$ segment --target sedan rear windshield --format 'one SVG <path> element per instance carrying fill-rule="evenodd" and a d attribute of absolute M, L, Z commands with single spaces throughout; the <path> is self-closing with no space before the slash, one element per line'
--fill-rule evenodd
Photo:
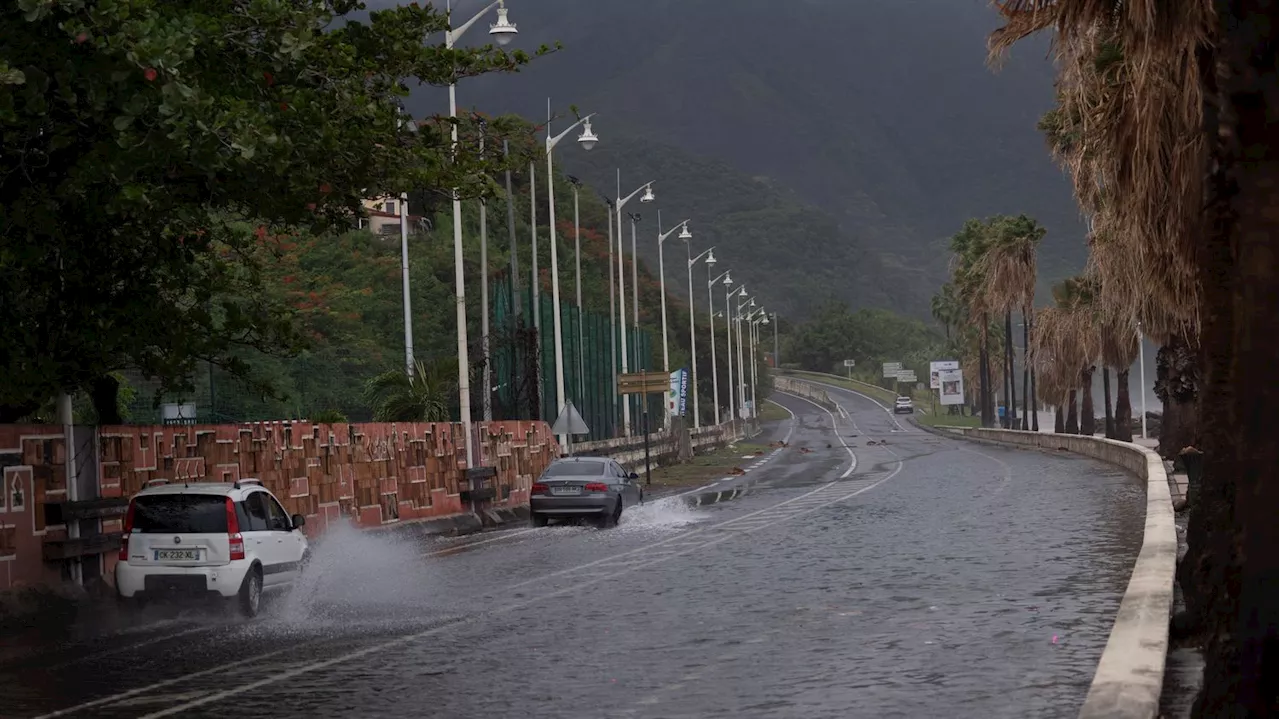
<path fill-rule="evenodd" d="M 551 477 L 560 476 L 600 476 L 604 474 L 605 464 L 600 462 L 565 462 L 561 463 L 555 463 L 548 467 L 545 476 Z"/>
<path fill-rule="evenodd" d="M 161 495 L 138 496 L 134 501 L 133 530 L 146 533 L 172 533 L 183 534 L 226 533 L 228 529 L 226 511 L 226 498 L 218 495 L 194 494 L 165 494 Z"/>

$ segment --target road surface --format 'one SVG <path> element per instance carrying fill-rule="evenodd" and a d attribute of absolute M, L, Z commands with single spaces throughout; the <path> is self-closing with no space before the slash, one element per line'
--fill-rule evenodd
<path fill-rule="evenodd" d="M 1074 717 L 1085 695 L 1141 539 L 1144 500 L 1138 482 L 1112 467 L 1080 458 L 965 443 L 922 432 L 856 393 L 832 390 L 842 407 L 834 414 L 796 397 L 777 397 L 795 416 L 768 429 L 770 440 L 788 439 L 787 448 L 742 462 L 751 472 L 716 484 L 719 491 L 651 502 L 610 531 L 576 527 L 523 528 L 423 545 L 343 532 L 317 548 L 311 575 L 251 623 L 184 610 L 150 612 L 132 629 L 9 651 L 0 662 L 0 717 L 141 717 L 620 717 Z M 692 506 L 699 496 L 726 500 Z"/>

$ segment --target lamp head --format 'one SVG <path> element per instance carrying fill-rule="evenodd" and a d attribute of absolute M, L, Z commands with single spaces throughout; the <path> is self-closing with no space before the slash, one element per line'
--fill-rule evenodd
<path fill-rule="evenodd" d="M 508 9 L 504 7 L 497 8 L 498 17 L 497 22 L 490 25 L 490 29 L 489 33 L 498 44 L 500 46 L 508 46 L 518 32 L 517 26 L 509 22 L 507 15 Z"/>
<path fill-rule="evenodd" d="M 646 185 L 645 192 L 641 198 L 640 197 L 640 202 L 644 203 L 648 203 L 656 201 L 656 197 L 653 192 L 651 185 Z"/>
<path fill-rule="evenodd" d="M 723 283 L 726 286 L 732 286 L 734 282 L 727 271 Z"/>
<path fill-rule="evenodd" d="M 693 235 L 689 230 L 686 223 L 682 228 L 681 232 L 679 233 L 678 238 L 686 241 L 692 239 Z"/>
<path fill-rule="evenodd" d="M 738 294 L 738 296 L 742 297 L 746 297 L 747 293 L 744 285 L 740 290 Z"/>
<path fill-rule="evenodd" d="M 714 266 L 717 261 L 713 251 L 709 251 L 706 260 L 705 260 L 708 266 Z"/>
<path fill-rule="evenodd" d="M 598 143 L 599 139 L 592 129 L 590 119 L 584 120 L 582 133 L 578 136 L 578 141 L 580 145 L 584 150 L 589 151 Z"/>

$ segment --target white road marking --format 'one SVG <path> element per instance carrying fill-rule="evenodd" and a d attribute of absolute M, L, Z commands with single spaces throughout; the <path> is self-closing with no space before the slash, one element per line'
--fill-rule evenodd
<path fill-rule="evenodd" d="M 546 600 L 566 595 L 586 587 L 608 581 L 641 568 L 651 566 L 732 540 L 742 533 L 752 532 L 811 513 L 861 494 L 890 480 L 902 470 L 903 462 L 899 459 L 897 468 L 885 477 L 872 483 L 858 482 L 862 486 L 851 492 L 844 493 L 839 481 L 829 483 L 815 490 L 777 505 L 738 518 L 744 519 L 821 493 L 822 501 L 816 501 L 800 510 L 771 522 L 745 528 L 722 537 L 698 543 L 626 568 L 616 572 L 577 583 L 572 586 L 527 599 L 490 611 L 490 615 L 506 614 Z M 310 663 L 246 684 L 242 684 L 159 711 L 144 715 L 138 719 L 156 719 L 181 713 L 198 707 L 228 699 L 282 681 L 381 652 L 449 630 L 461 622 L 454 622 L 327 659 Z M 731 520 L 716 526 L 722 528 L 739 520 Z M 592 562 L 577 569 L 600 563 Z"/>
<path fill-rule="evenodd" d="M 425 552 L 420 556 L 429 557 L 444 554 L 460 552 L 465 549 L 495 542 L 504 541 L 536 531 L 535 529 L 522 529 L 524 530 L 503 532 L 501 536 L 497 536 L 484 540 L 472 542 L 459 542 L 447 547 L 429 552 Z"/>
<path fill-rule="evenodd" d="M 841 480 L 847 478 L 856 470 L 858 462 L 857 457 L 853 450 L 846 442 L 844 437 L 840 434 L 837 420 L 833 414 L 829 410 L 806 398 L 795 395 L 787 395 L 792 396 L 812 404 L 828 414 L 833 423 L 832 430 L 841 444 L 848 453 L 851 459 L 851 465 L 840 477 Z"/>

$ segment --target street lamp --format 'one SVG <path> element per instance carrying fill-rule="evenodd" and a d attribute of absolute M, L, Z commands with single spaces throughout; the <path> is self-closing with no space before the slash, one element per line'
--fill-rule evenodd
<path fill-rule="evenodd" d="M 577 395 L 580 402 L 585 399 L 583 325 L 580 243 L 579 191 L 582 183 L 577 177 L 570 175 L 568 179 L 573 189 L 574 201 L 575 274 L 577 317 L 577 364 L 578 390 Z"/>
<path fill-rule="evenodd" d="M 667 311 L 665 284 L 665 267 L 663 249 L 663 244 L 667 238 L 678 230 L 680 231 L 680 238 L 692 237 L 687 228 L 688 218 L 665 233 L 661 231 L 661 212 L 658 210 L 658 238 L 660 282 L 662 331 L 663 335 L 663 364 L 664 370 L 670 374 L 669 361 Z"/>
<path fill-rule="evenodd" d="M 548 109 L 547 134 L 545 145 L 548 179 L 548 199 L 550 244 L 552 271 L 553 333 L 557 415 L 565 409 L 564 366 L 560 309 L 560 290 L 558 270 L 558 243 L 556 235 L 556 227 L 554 195 L 553 150 L 562 139 L 579 126 L 583 129 L 577 140 L 584 149 L 590 150 L 598 141 L 590 126 L 590 119 L 595 113 L 583 117 L 559 134 L 553 137 L 551 133 L 551 102 L 548 98 Z M 568 435 L 560 435 L 560 442 L 564 446 Z"/>
<path fill-rule="evenodd" d="M 628 372 L 625 290 L 624 260 L 622 222 L 622 209 L 625 204 L 643 191 L 642 202 L 651 202 L 656 199 L 652 191 L 652 182 L 646 183 L 625 197 L 621 196 L 620 168 L 617 172 L 617 199 L 613 204 L 618 240 L 618 285 L 621 367 L 623 375 Z M 630 401 L 623 401 L 623 426 L 624 436 L 631 436 L 630 413 Z"/>
<path fill-rule="evenodd" d="M 715 422 L 717 426 L 721 423 L 718 389 L 718 369 L 717 364 L 714 320 L 717 313 L 714 309 L 712 290 L 715 285 L 723 280 L 723 285 L 732 287 L 733 281 L 728 270 L 708 282 L 708 297 L 709 337 L 712 355 L 713 389 L 713 399 L 715 411 Z"/>
<path fill-rule="evenodd" d="M 742 310 L 747 307 L 755 308 L 755 300 L 753 296 L 736 305 L 735 318 L 736 350 L 738 363 L 737 384 L 736 390 L 740 417 L 746 420 L 746 392 L 747 382 L 743 351 L 743 328 L 742 323 L 745 318 Z M 739 295 L 745 295 L 745 287 L 743 292 Z"/>
<path fill-rule="evenodd" d="M 471 417 L 467 336 L 461 200 L 459 191 L 456 187 L 451 190 L 453 226 L 458 368 L 458 385 L 461 421 L 463 429 L 467 469 L 473 466 L 473 443 L 471 431 Z M 490 34 L 501 46 L 509 43 L 518 32 L 517 27 L 508 21 L 504 0 L 495 0 L 456 29 L 452 27 L 451 0 L 447 0 L 446 7 L 449 28 L 445 34 L 446 49 L 452 50 L 458 38 L 494 7 L 498 8 L 498 22 L 490 26 Z M 456 82 L 451 80 L 449 87 L 449 103 L 451 123 L 451 148 L 456 158 L 458 140 Z"/>
<path fill-rule="evenodd" d="M 757 416 L 758 412 L 757 398 L 758 374 L 757 357 L 758 335 L 757 324 L 762 325 L 769 325 L 769 316 L 763 313 L 763 309 L 761 309 L 761 316 L 751 321 L 751 336 L 752 350 L 751 354 L 752 388 L 752 414 L 753 418 Z"/>
<path fill-rule="evenodd" d="M 700 429 L 700 418 L 697 385 L 695 320 L 692 278 L 692 267 L 704 258 L 709 268 L 715 265 L 714 247 L 708 249 L 695 257 L 687 258 L 691 253 L 691 245 L 692 235 L 686 231 L 681 233 L 680 237 L 686 241 L 690 326 L 691 374 L 691 384 L 693 399 L 694 429 Z"/>
<path fill-rule="evenodd" d="M 408 377 L 412 378 L 414 374 L 414 358 L 409 267 L 408 230 L 408 192 L 401 192 L 397 210 L 400 222 L 401 252 L 402 294 L 406 372 Z M 417 132 L 417 126 L 401 105 L 400 110 L 402 117 L 397 121 L 397 125 L 411 135 Z"/>
<path fill-rule="evenodd" d="M 610 423 L 612 427 L 616 429 L 618 418 L 619 395 L 617 391 L 618 375 L 617 335 L 616 288 L 615 276 L 613 272 L 614 226 L 613 222 L 614 214 L 614 200 L 606 197 L 602 193 L 602 198 L 610 210 L 607 214 L 608 236 L 608 263 L 610 311 L 610 360 L 612 411 Z"/>

